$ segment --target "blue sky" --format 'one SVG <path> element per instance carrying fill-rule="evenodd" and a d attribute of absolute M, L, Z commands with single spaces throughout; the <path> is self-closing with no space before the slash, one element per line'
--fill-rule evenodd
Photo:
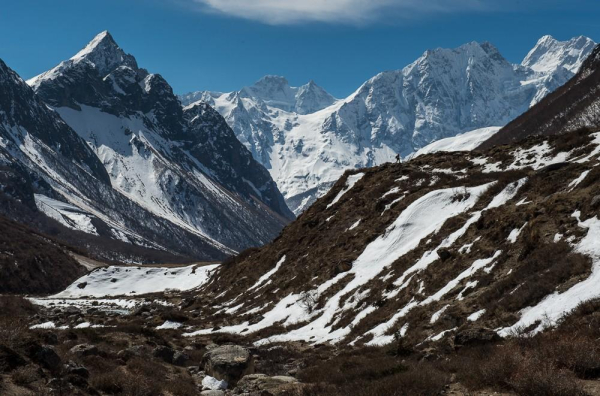
<path fill-rule="evenodd" d="M 469 41 L 491 41 L 511 62 L 519 62 L 542 34 L 550 34 L 562 40 L 582 34 L 600 41 L 600 1 L 595 0 L 318 0 L 54 0 L 5 1 L 0 12 L 0 58 L 25 78 L 29 78 L 72 56 L 100 31 L 109 30 L 121 47 L 136 57 L 140 66 L 164 76 L 177 93 L 200 90 L 232 91 L 251 84 L 265 74 L 285 75 L 292 85 L 300 85 L 312 79 L 336 96 L 345 97 L 366 80 L 381 71 L 402 68 L 430 48 L 455 47 Z"/>

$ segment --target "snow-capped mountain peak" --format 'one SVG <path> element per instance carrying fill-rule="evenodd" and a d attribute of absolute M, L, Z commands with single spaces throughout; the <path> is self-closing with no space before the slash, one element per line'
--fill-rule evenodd
<path fill-rule="evenodd" d="M 290 207 L 297 215 L 330 187 L 346 169 L 371 166 L 393 160 L 397 154 L 407 156 L 435 141 L 482 128 L 505 125 L 571 78 L 594 47 L 593 40 L 580 37 L 564 42 L 547 37 L 541 39 L 522 64 L 512 64 L 489 42 L 470 42 L 453 49 L 439 48 L 425 51 L 417 60 L 402 69 L 382 72 L 367 81 L 346 99 L 336 100 L 313 83 L 291 89 L 284 78 L 268 77 L 256 85 L 269 87 L 268 95 L 262 90 L 242 95 L 238 92 L 223 94 L 196 92 L 181 97 L 182 103 L 205 100 L 224 116 L 238 138 L 271 173 Z M 292 107 L 291 91 L 295 91 L 295 103 Z"/>
<path fill-rule="evenodd" d="M 201 108 L 184 110 L 167 81 L 158 74 L 151 74 L 139 67 L 134 57 L 125 53 L 108 32 L 102 32 L 73 57 L 29 82 L 37 94 L 60 115 L 67 124 L 91 147 L 106 169 L 113 189 L 144 210 L 162 219 L 171 227 L 179 227 L 187 232 L 200 237 L 222 252 L 226 253 L 269 241 L 293 215 L 286 206 L 281 195 L 266 169 L 254 160 L 251 154 L 237 139 L 227 124 L 218 113 Z M 115 208 L 112 212 L 120 214 L 121 208 Z"/>
<path fill-rule="evenodd" d="M 249 87 L 255 92 L 255 94 L 267 97 L 269 95 L 275 95 L 283 93 L 291 88 L 288 81 L 285 77 L 276 75 L 267 75 L 258 80 L 253 86 Z"/>
<path fill-rule="evenodd" d="M 292 87 L 284 76 L 268 75 L 262 78 L 253 85 L 242 89 L 239 93 L 240 97 L 248 98 L 259 101 L 271 107 L 289 112 L 294 112 L 300 114 L 309 114 L 327 107 L 334 103 L 336 99 L 313 81 L 312 80 L 300 87 Z"/>
<path fill-rule="evenodd" d="M 298 114 L 310 114 L 323 109 L 331 105 L 336 102 L 335 98 L 311 79 L 308 83 L 298 88 L 295 99 L 296 99 L 296 104 L 295 109 Z"/>
<path fill-rule="evenodd" d="M 549 73 L 555 71 L 561 67 L 563 67 L 572 73 L 576 73 L 582 63 L 595 46 L 595 41 L 583 36 L 575 37 L 566 41 L 559 41 L 549 35 L 544 35 L 537 43 L 534 47 L 527 55 L 522 62 L 521 65 L 528 67 L 537 72 Z"/>
<path fill-rule="evenodd" d="M 136 60 L 132 55 L 128 54 L 116 43 L 111 34 L 107 31 L 103 31 L 94 37 L 87 45 L 71 58 L 62 62 L 52 69 L 30 79 L 26 82 L 36 91 L 44 81 L 53 80 L 66 73 L 68 69 L 81 66 L 89 66 L 89 68 L 103 77 L 117 70 L 122 74 L 129 70 L 130 74 L 132 70 L 144 76 L 148 73 L 145 70 L 139 69 Z"/>
<path fill-rule="evenodd" d="M 80 51 L 74 56 L 70 60 L 76 63 L 83 61 L 87 61 L 91 62 L 100 74 L 106 74 L 120 66 L 127 66 L 137 70 L 137 63 L 134 57 L 124 52 L 118 45 L 108 31 L 103 31 L 92 40 Z"/>
<path fill-rule="evenodd" d="M 241 92 L 242 96 L 259 99 L 269 105 L 273 107 L 288 111 L 292 110 L 295 104 L 295 91 L 289 84 L 286 78 L 280 76 L 268 75 L 259 80 L 252 86 L 244 88 Z"/>

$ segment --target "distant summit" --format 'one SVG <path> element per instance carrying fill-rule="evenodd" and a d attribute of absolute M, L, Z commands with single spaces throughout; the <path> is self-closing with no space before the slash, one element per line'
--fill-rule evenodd
<path fill-rule="evenodd" d="M 367 81 L 347 98 L 338 101 L 313 82 L 298 88 L 291 88 L 284 77 L 266 76 L 254 85 L 232 93 L 196 92 L 179 97 L 184 104 L 200 100 L 207 102 L 223 115 L 239 139 L 270 172 L 293 212 L 299 214 L 328 190 L 346 169 L 372 166 L 393 160 L 397 154 L 405 157 L 435 141 L 482 128 L 505 125 L 569 80 L 595 46 L 591 39 L 580 37 L 561 42 L 547 36 L 542 38 L 521 64 L 510 64 L 492 43 L 472 41 L 454 49 L 439 48 L 425 51 L 417 60 L 400 70 L 382 72 Z"/>
<path fill-rule="evenodd" d="M 577 74 L 563 86 L 546 97 L 535 106 L 512 121 L 497 133 L 481 144 L 479 149 L 486 149 L 494 146 L 518 142 L 528 137 L 535 136 L 550 136 L 580 131 L 600 129 L 600 99 L 598 95 L 600 88 L 600 45 L 596 47 L 583 63 Z M 549 36 L 547 36 L 539 41 L 553 49 L 562 47 Z M 578 38 L 573 41 L 580 43 L 588 43 L 584 38 Z M 577 51 L 573 50 L 568 52 L 574 56 Z M 558 52 L 564 54 L 564 50 Z"/>
<path fill-rule="evenodd" d="M 563 67 L 572 73 L 576 73 L 579 67 L 596 45 L 594 41 L 584 36 L 575 37 L 567 41 L 559 41 L 549 35 L 542 37 L 524 59 L 522 65 L 530 68 L 535 71 L 544 73 L 555 72 L 557 68 Z"/>
<path fill-rule="evenodd" d="M 287 112 L 301 114 L 309 114 L 323 109 L 335 103 L 337 99 L 335 98 L 312 80 L 306 84 L 299 87 L 292 87 L 284 76 L 268 75 L 263 77 L 251 86 L 242 88 L 240 91 L 227 94 L 230 102 L 238 98 L 245 98 L 258 101 L 263 104 L 273 108 L 283 110 Z M 197 101 L 204 101 L 214 105 L 216 99 L 226 94 L 219 92 L 200 91 L 179 96 L 182 104 L 186 106 Z"/>

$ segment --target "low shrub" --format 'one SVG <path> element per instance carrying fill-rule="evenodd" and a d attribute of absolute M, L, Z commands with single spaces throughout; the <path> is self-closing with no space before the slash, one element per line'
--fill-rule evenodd
<path fill-rule="evenodd" d="M 38 380 L 40 378 L 38 370 L 33 366 L 23 366 L 25 367 L 20 367 L 14 370 L 11 374 L 11 378 L 13 382 L 17 385 L 26 387 Z"/>

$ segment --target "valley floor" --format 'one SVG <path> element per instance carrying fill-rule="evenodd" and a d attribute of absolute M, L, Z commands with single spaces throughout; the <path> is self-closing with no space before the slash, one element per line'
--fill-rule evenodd
<path fill-rule="evenodd" d="M 189 337 L 184 334 L 206 322 L 203 311 L 191 308 L 195 297 L 185 292 L 164 292 L 144 295 L 69 299 L 56 297 L 30 300 L 15 296 L 0 296 L 0 395 L 214 395 L 242 394 L 255 395 L 441 395 L 600 395 L 600 302 L 594 301 L 582 305 L 553 330 L 533 336 L 514 334 L 511 338 L 502 339 L 482 329 L 466 331 L 441 342 L 411 347 L 399 337 L 387 347 L 357 347 L 295 342 L 255 345 L 256 335 L 245 337 L 239 334 L 212 334 Z M 220 367 L 209 355 L 226 346 L 248 351 L 240 371 L 235 359 Z"/>

